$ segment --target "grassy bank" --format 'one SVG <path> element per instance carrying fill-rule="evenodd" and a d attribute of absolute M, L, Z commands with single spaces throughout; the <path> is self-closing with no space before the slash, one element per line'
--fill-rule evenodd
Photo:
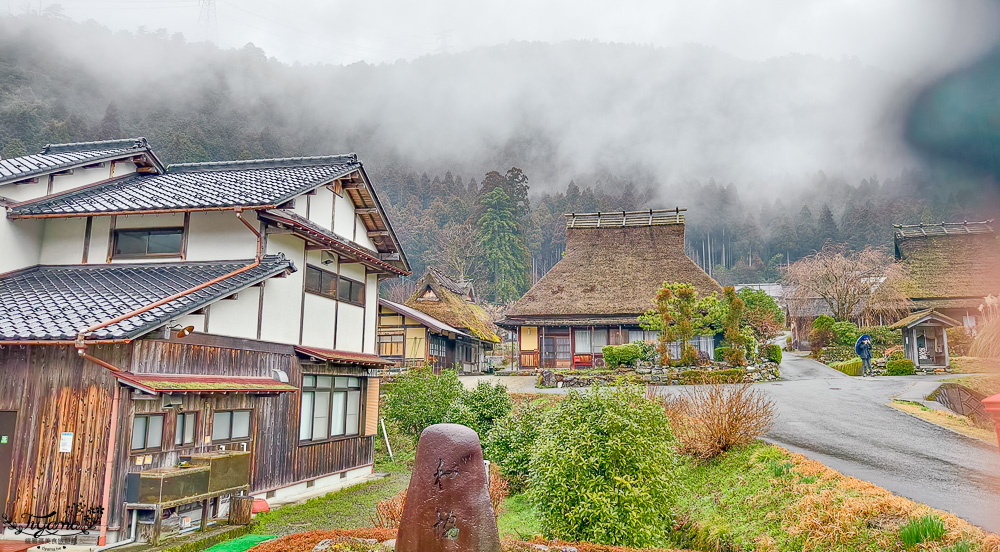
<path fill-rule="evenodd" d="M 940 410 L 935 410 L 914 402 L 897 400 L 892 402 L 890 406 L 927 421 L 994 445 L 997 445 L 997 437 L 994 429 L 978 425 L 968 417 Z"/>

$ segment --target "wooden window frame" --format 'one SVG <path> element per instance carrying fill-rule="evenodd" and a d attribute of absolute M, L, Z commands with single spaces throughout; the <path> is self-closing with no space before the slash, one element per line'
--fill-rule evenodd
<path fill-rule="evenodd" d="M 212 445 L 220 444 L 250 442 L 254 433 L 254 410 L 246 408 L 238 408 L 236 409 L 230 409 L 214 410 L 212 413 L 212 426 L 210 436 Z M 237 412 L 248 412 L 249 416 L 248 433 L 246 437 L 232 438 L 233 428 L 233 422 Z M 225 439 L 215 439 L 215 415 L 227 412 L 231 413 L 228 433 L 229 437 Z"/>
<path fill-rule="evenodd" d="M 299 446 L 307 446 L 355 438 L 362 436 L 366 410 L 366 403 L 367 377 L 355 375 L 342 375 L 315 373 L 302 373 L 303 382 L 300 386 L 300 395 L 303 396 L 308 393 L 314 393 L 318 390 L 330 391 L 330 401 L 327 430 L 328 435 L 332 430 L 334 399 L 334 394 L 340 392 L 359 391 L 358 420 L 358 428 L 357 433 L 346 434 L 347 399 L 344 403 L 345 434 L 314 439 L 301 439 L 302 411 L 302 402 L 300 397 L 299 412 L 298 441 Z M 337 378 L 354 378 L 358 380 L 358 386 L 337 387 Z M 316 382 L 319 377 L 331 377 L 331 387 L 316 387 Z M 313 378 L 313 386 L 305 388 L 305 380 L 308 376 Z M 313 410 L 311 418 L 315 418 L 315 410 Z M 315 409 L 315 399 L 313 401 L 313 409 Z"/>
<path fill-rule="evenodd" d="M 110 256 L 110 260 L 132 259 L 185 258 L 186 254 L 187 234 L 188 236 L 187 224 L 181 226 L 177 226 L 142 228 L 112 228 L 111 233 Z M 148 248 L 148 234 L 155 233 L 167 233 L 167 231 L 180 233 L 180 247 L 177 253 L 167 253 L 125 254 L 117 253 L 119 238 L 122 233 L 143 233 L 147 234 L 147 250 Z"/>
<path fill-rule="evenodd" d="M 200 415 L 200 411 L 178 411 L 176 415 L 174 433 L 174 445 L 175 449 L 181 449 L 194 447 L 198 445 L 199 437 L 198 432 L 199 426 L 198 422 Z M 185 419 L 190 414 L 193 418 L 193 430 L 192 441 L 188 443 L 183 442 L 183 432 L 186 426 Z M 181 443 L 177 443 L 177 434 L 181 434 Z"/>
<path fill-rule="evenodd" d="M 343 302 L 361 307 L 365 307 L 366 286 L 364 282 L 351 279 L 343 276 L 339 276 L 340 281 L 338 282 L 337 289 L 337 300 Z M 353 298 L 353 293 L 349 293 L 349 298 L 344 298 L 340 297 L 340 293 L 346 283 L 351 290 L 355 285 L 360 286 L 360 297 L 356 302 Z"/>
<path fill-rule="evenodd" d="M 130 454 L 144 454 L 152 452 L 159 452 L 163 450 L 163 432 L 166 415 L 162 412 L 158 413 L 146 413 L 134 415 L 130 433 L 130 441 L 129 446 Z M 146 446 L 149 440 L 149 418 L 159 417 L 161 419 L 160 432 L 160 445 L 155 447 L 150 447 Z M 131 440 L 131 432 L 134 432 L 134 428 L 136 421 L 143 417 L 145 421 L 144 439 L 143 448 L 133 448 Z"/>
<path fill-rule="evenodd" d="M 306 272 L 304 280 L 304 292 L 334 300 L 338 300 L 337 296 L 340 285 L 337 273 L 326 270 L 311 264 L 306 264 Z M 321 284 L 320 289 L 310 289 L 309 284 L 309 274 L 310 270 L 320 273 L 321 278 L 325 276 L 331 278 L 334 284 L 334 288 L 332 292 L 323 291 Z"/>
<path fill-rule="evenodd" d="M 403 333 L 395 333 L 391 334 L 384 334 L 378 335 L 377 342 L 379 356 L 386 357 L 403 357 L 405 354 L 405 338 Z M 390 350 L 387 352 L 383 350 L 382 345 L 389 345 Z M 399 352 L 395 354 L 394 349 L 397 344 L 399 347 Z"/>

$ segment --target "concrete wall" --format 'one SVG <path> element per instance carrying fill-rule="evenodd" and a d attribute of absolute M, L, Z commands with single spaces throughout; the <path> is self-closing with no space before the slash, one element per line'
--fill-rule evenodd
<path fill-rule="evenodd" d="M 261 287 L 250 287 L 239 292 L 235 299 L 224 299 L 211 304 L 209 310 L 208 332 L 213 334 L 252 339 L 257 339 L 258 312 Z"/>
<path fill-rule="evenodd" d="M 40 264 L 78 264 L 82 262 L 85 240 L 86 217 L 75 217 L 62 219 L 49 219 L 45 221 L 40 259 Z"/>
<path fill-rule="evenodd" d="M 40 262 L 41 247 L 43 239 L 44 223 L 39 220 L 26 220 L 12 221 L 6 218 L 6 209 L 0 209 L 0 246 L 2 250 L 0 257 L 0 274 L 35 265 Z"/>

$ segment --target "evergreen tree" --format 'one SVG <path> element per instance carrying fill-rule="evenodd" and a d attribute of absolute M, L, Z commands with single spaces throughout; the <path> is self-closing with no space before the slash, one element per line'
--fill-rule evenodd
<path fill-rule="evenodd" d="M 122 133 L 120 125 L 120 120 L 118 108 L 116 103 L 112 101 L 107 108 L 104 116 L 99 125 L 97 133 L 99 139 L 106 140 L 122 138 Z"/>
<path fill-rule="evenodd" d="M 832 213 L 828 205 L 823 204 L 817 223 L 817 236 L 820 247 L 829 242 L 839 243 L 840 239 L 840 233 Z"/>
<path fill-rule="evenodd" d="M 481 246 L 482 264 L 492 301 L 499 302 L 510 302 L 519 298 L 528 288 L 528 264 L 529 257 L 520 226 L 516 221 L 514 203 L 501 186 L 494 188 L 482 197 L 480 202 L 483 212 L 478 221 L 476 240 Z"/>

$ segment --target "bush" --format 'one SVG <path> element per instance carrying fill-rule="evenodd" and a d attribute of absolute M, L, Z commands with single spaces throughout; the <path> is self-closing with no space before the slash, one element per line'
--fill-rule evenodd
<path fill-rule="evenodd" d="M 527 486 L 531 453 L 538 435 L 540 426 L 543 418 L 538 408 L 527 405 L 519 408 L 495 424 L 492 430 L 488 433 L 483 446 L 485 457 L 498 465 L 501 473 L 507 479 L 511 491 L 515 493 L 523 492 Z"/>
<path fill-rule="evenodd" d="M 903 359 L 901 360 L 891 360 L 886 363 L 886 375 L 894 376 L 899 375 L 915 375 L 914 364 L 910 359 Z"/>
<path fill-rule="evenodd" d="M 632 344 L 639 346 L 642 353 L 641 360 L 650 363 L 654 363 L 658 360 L 659 354 L 657 351 L 655 342 L 649 341 L 639 341 Z"/>
<path fill-rule="evenodd" d="M 667 418 L 662 408 L 655 402 L 644 397 L 641 387 L 623 386 L 611 388 L 596 388 L 585 394 L 572 392 L 553 409 L 543 425 L 531 459 L 531 499 L 537 510 L 541 526 L 548 537 L 571 541 L 583 541 L 617 546 L 648 547 L 664 544 L 667 528 L 672 527 L 671 508 L 677 459 L 672 451 L 673 443 Z"/>
<path fill-rule="evenodd" d="M 465 425 L 476 431 L 483 440 L 497 421 L 507 416 L 512 411 L 512 402 L 506 386 L 502 384 L 480 381 L 471 392 L 461 394 L 452 404 L 445 417 L 445 421 Z"/>
<path fill-rule="evenodd" d="M 862 327 L 859 331 L 859 335 L 867 334 L 871 337 L 873 348 L 882 349 L 897 345 L 902 343 L 902 332 L 898 330 L 893 330 L 886 326 L 873 326 L 871 327 Z"/>
<path fill-rule="evenodd" d="M 858 326 L 852 322 L 844 321 L 834 323 L 831 329 L 834 335 L 834 342 L 839 345 L 844 346 L 854 346 L 860 335 Z"/>
<path fill-rule="evenodd" d="M 781 346 L 774 344 L 767 344 L 762 346 L 762 357 L 772 362 L 781 364 L 782 356 Z"/>
<path fill-rule="evenodd" d="M 416 439 L 422 430 L 433 424 L 442 423 L 453 402 L 465 392 L 455 370 L 443 370 L 440 375 L 435 375 L 429 366 L 412 369 L 394 379 L 392 383 L 386 385 L 384 400 L 385 415 L 403 432 Z"/>
<path fill-rule="evenodd" d="M 825 315 L 819 315 L 813 322 L 812 327 L 813 329 L 826 330 L 831 330 L 832 332 L 833 327 L 836 322 L 831 316 Z"/>
<path fill-rule="evenodd" d="M 606 367 L 613 368 L 624 365 L 633 366 L 635 361 L 643 357 L 643 349 L 636 343 L 619 345 L 609 345 L 602 348 L 602 352 Z"/>
<path fill-rule="evenodd" d="M 721 346 L 715 348 L 714 353 L 714 359 L 720 362 L 724 360 L 731 349 L 727 346 Z"/>
<path fill-rule="evenodd" d="M 973 338 L 967 334 L 963 326 L 948 328 L 946 330 L 949 349 L 949 354 L 953 356 L 967 356 L 973 342 Z"/>
<path fill-rule="evenodd" d="M 910 520 L 900 528 L 899 536 L 901 541 L 907 548 L 911 548 L 921 543 L 940 540 L 945 535 L 945 527 L 941 519 L 933 515 L 926 515 L 922 517 Z"/>
<path fill-rule="evenodd" d="M 821 315 L 813 321 L 812 328 L 808 335 L 811 350 L 814 356 L 818 356 L 820 352 L 834 341 L 833 325 L 834 321 L 832 317 L 825 315 Z"/>
<path fill-rule="evenodd" d="M 826 363 L 849 360 L 857 356 L 853 345 L 850 346 L 840 346 L 828 347 L 822 351 L 819 357 L 821 361 Z"/>
<path fill-rule="evenodd" d="M 746 369 L 738 368 L 731 368 L 723 370 L 686 370 L 680 373 L 679 379 L 681 383 L 691 385 L 711 382 L 726 383 L 741 383 L 745 381 L 747 373 Z"/>
<path fill-rule="evenodd" d="M 863 367 L 862 359 L 855 357 L 855 359 L 842 362 L 837 362 L 830 364 L 831 367 L 850 376 L 858 376 L 862 375 Z"/>
<path fill-rule="evenodd" d="M 369 516 L 372 526 L 383 529 L 390 528 L 399 528 L 401 523 L 402 514 L 405 503 L 407 489 L 404 489 L 396 495 L 386 500 L 378 502 L 375 507 L 375 512 Z"/>
<path fill-rule="evenodd" d="M 738 385 L 714 384 L 690 388 L 680 395 L 663 395 L 660 399 L 682 452 L 702 460 L 714 458 L 736 446 L 750 443 L 766 433 L 772 427 L 776 412 L 775 405 L 762 391 L 754 389 L 749 382 Z"/>
<path fill-rule="evenodd" d="M 885 350 L 884 355 L 887 360 L 901 360 L 905 358 L 905 353 L 901 345 L 896 345 L 898 346 L 893 346 Z"/>

